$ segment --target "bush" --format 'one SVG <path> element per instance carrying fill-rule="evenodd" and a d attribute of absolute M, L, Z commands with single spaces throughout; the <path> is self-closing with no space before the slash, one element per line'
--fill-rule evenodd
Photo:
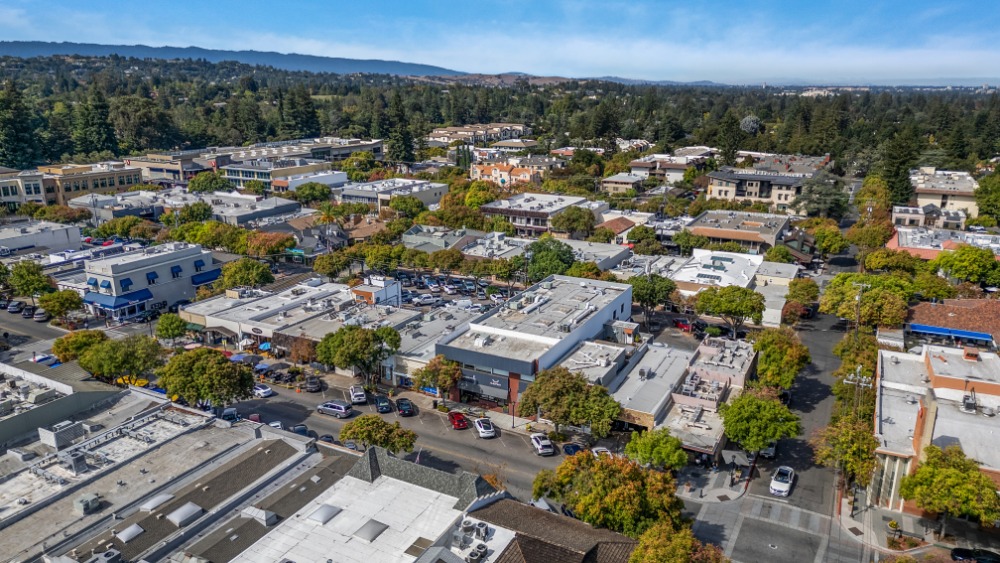
<path fill-rule="evenodd" d="M 442 404 L 437 405 L 437 409 L 439 412 L 446 413 L 450 412 L 451 410 L 450 408 Z"/>
<path fill-rule="evenodd" d="M 548 437 L 550 441 L 555 442 L 563 442 L 567 440 L 566 434 L 559 432 L 553 431 L 548 433 Z"/>

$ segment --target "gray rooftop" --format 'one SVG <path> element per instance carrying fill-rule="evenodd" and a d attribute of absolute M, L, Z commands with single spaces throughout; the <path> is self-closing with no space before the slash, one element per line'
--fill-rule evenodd
<path fill-rule="evenodd" d="M 968 172 L 939 170 L 932 167 L 926 167 L 910 171 L 910 180 L 916 193 L 945 194 L 972 196 L 978 187 L 978 183 Z"/>
<path fill-rule="evenodd" d="M 671 393 L 683 376 L 692 358 L 692 353 L 662 345 L 661 343 L 654 343 L 647 347 L 645 352 L 638 362 L 633 365 L 631 370 L 623 374 L 613 385 L 613 396 L 625 409 L 657 416 L 671 400 Z M 644 370 L 644 376 L 640 377 L 640 370 Z"/>
<path fill-rule="evenodd" d="M 976 233 L 961 231 L 923 227 L 897 227 L 898 241 L 899 248 L 916 248 L 938 250 L 954 249 L 955 245 L 966 244 L 977 247 L 990 249 L 995 255 L 1000 255 L 1000 235 L 993 235 L 986 233 Z"/>
<path fill-rule="evenodd" d="M 759 233 L 763 235 L 775 236 L 787 227 L 789 222 L 789 216 L 763 213 L 717 210 L 711 210 L 704 212 L 690 222 L 687 227 L 693 229 L 698 227 L 720 229 L 734 230 Z"/>

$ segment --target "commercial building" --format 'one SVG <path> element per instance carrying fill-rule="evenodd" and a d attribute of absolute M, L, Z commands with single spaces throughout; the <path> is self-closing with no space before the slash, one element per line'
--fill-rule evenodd
<path fill-rule="evenodd" d="M 514 227 L 517 235 L 522 236 L 534 237 L 551 230 L 551 219 L 556 215 L 572 206 L 587 207 L 598 217 L 609 208 L 606 202 L 589 202 L 586 198 L 575 196 L 535 193 L 524 193 L 502 200 L 495 201 L 481 206 L 480 211 L 488 218 L 500 217 L 509 221 Z"/>
<path fill-rule="evenodd" d="M 601 180 L 601 188 L 603 192 L 611 194 L 624 194 L 630 191 L 637 192 L 641 190 L 645 178 L 641 176 L 625 173 L 620 173 L 608 177 Z"/>
<path fill-rule="evenodd" d="M 506 123 L 489 123 L 437 128 L 431 131 L 425 138 L 429 141 L 433 141 L 445 144 L 449 144 L 455 141 L 462 141 L 466 144 L 489 143 L 511 139 L 518 139 L 522 137 L 531 135 L 532 129 L 528 126 L 522 124 Z"/>
<path fill-rule="evenodd" d="M 879 350 L 875 384 L 876 389 L 875 434 L 879 444 L 876 450 L 877 466 L 866 497 L 870 503 L 880 507 L 918 513 L 916 507 L 900 498 L 899 488 L 902 478 L 911 473 L 922 458 L 924 448 L 933 445 L 943 448 L 956 445 L 971 459 L 975 459 L 983 473 L 1000 483 L 1000 452 L 996 447 L 996 414 L 1000 406 L 1000 356 L 970 347 L 963 349 L 924 345 L 918 353 L 911 353 Z"/>
<path fill-rule="evenodd" d="M 244 147 L 213 147 L 203 151 L 203 158 L 216 160 L 218 166 L 240 161 L 263 159 L 306 159 L 339 162 L 359 152 L 370 152 L 376 160 L 383 160 L 383 140 L 375 139 L 366 140 L 355 138 L 322 137 L 310 139 L 300 139 L 260 143 Z"/>
<path fill-rule="evenodd" d="M 662 424 L 670 407 L 673 403 L 672 393 L 687 371 L 693 357 L 693 353 L 667 346 L 661 343 L 653 342 L 641 346 L 636 356 L 612 383 L 609 387 L 614 397 L 623 407 L 618 419 L 626 422 L 634 428 L 650 430 Z"/>
<path fill-rule="evenodd" d="M 1000 301 L 992 299 L 946 299 L 939 303 L 921 302 L 909 308 L 905 326 L 905 335 L 926 340 L 932 343 L 956 346 L 971 345 L 995 351 L 1000 341 Z"/>
<path fill-rule="evenodd" d="M 298 213 L 302 206 L 296 201 L 278 197 L 270 197 L 234 192 L 190 193 L 183 187 L 159 191 L 139 191 L 105 195 L 94 194 L 73 199 L 68 202 L 71 207 L 87 209 L 101 222 L 119 217 L 132 215 L 153 220 L 157 219 L 164 213 L 170 213 L 199 202 L 208 203 L 212 208 L 212 219 L 232 225 L 243 226 L 266 219 Z"/>
<path fill-rule="evenodd" d="M 503 404 L 514 403 L 539 372 L 557 364 L 580 343 L 612 333 L 614 321 L 631 319 L 632 291 L 631 285 L 562 276 L 549 277 L 514 297 L 504 306 L 459 327 L 438 341 L 435 352 L 461 364 L 463 374 L 458 386 L 464 398 Z"/>
<path fill-rule="evenodd" d="M 712 242 L 737 242 L 753 253 L 763 253 L 780 242 L 789 229 L 790 221 L 789 216 L 761 213 L 715 210 L 702 212 L 685 227 L 694 234 L 707 237 Z"/>
<path fill-rule="evenodd" d="M 205 150 L 199 149 L 153 153 L 142 156 L 125 159 L 126 164 L 140 169 L 144 180 L 149 183 L 173 186 L 174 184 L 184 185 L 197 174 L 206 171 L 214 171 L 218 165 L 214 159 L 203 157 Z"/>
<path fill-rule="evenodd" d="M 657 180 L 661 183 L 671 184 L 683 180 L 687 168 L 702 168 L 706 159 L 700 156 L 675 156 L 663 154 L 654 154 L 645 156 L 630 162 L 631 174 L 643 177 L 645 179 L 652 179 Z"/>
<path fill-rule="evenodd" d="M 16 212 L 20 205 L 29 201 L 48 205 L 52 205 L 56 203 L 55 189 L 51 185 L 46 188 L 43 184 L 43 174 L 36 170 L 20 171 L 0 166 L 0 205 L 10 212 Z"/>
<path fill-rule="evenodd" d="M 197 287 L 214 281 L 221 275 L 221 269 L 213 263 L 210 252 L 199 245 L 175 242 L 140 249 L 86 262 L 85 269 L 89 290 L 84 296 L 85 307 L 95 316 L 108 318 L 121 319 L 132 317 L 144 311 L 163 308 L 182 300 L 193 300 Z"/>
<path fill-rule="evenodd" d="M 923 227 L 945 229 L 964 230 L 966 221 L 968 217 L 964 210 L 952 211 L 943 210 L 933 203 L 921 207 L 893 206 L 891 217 L 894 226 Z"/>
<path fill-rule="evenodd" d="M 52 193 L 57 204 L 65 205 L 71 199 L 90 193 L 107 193 L 122 192 L 134 185 L 142 184 L 142 172 L 139 168 L 127 165 L 123 162 L 104 162 L 84 165 L 72 164 L 39 166 L 37 170 L 42 174 L 46 194 Z"/>
<path fill-rule="evenodd" d="M 306 174 L 328 171 L 331 166 L 329 161 L 299 158 L 282 158 L 280 159 L 256 159 L 237 162 L 220 167 L 224 177 L 236 187 L 242 189 L 251 181 L 263 182 L 266 190 L 273 190 L 272 182 Z"/>
<path fill-rule="evenodd" d="M 420 225 L 415 225 L 402 234 L 402 242 L 408 248 L 419 250 L 429 253 L 455 248 L 461 249 L 473 242 L 487 235 L 486 232 L 468 229 L 451 229 L 447 227 L 443 227 Z"/>
<path fill-rule="evenodd" d="M 332 170 L 320 170 L 322 171 L 306 172 L 273 179 L 271 183 L 271 188 L 275 193 L 294 192 L 298 186 L 308 183 L 319 183 L 333 188 L 340 187 L 348 183 L 348 177 L 345 172 Z"/>
<path fill-rule="evenodd" d="M 55 252 L 67 250 L 78 250 L 81 246 L 81 229 L 77 226 L 41 221 L 22 221 L 0 226 L 0 257 L 8 256 L 23 250 Z"/>
<path fill-rule="evenodd" d="M 727 168 L 708 173 L 709 183 L 706 193 L 708 198 L 736 201 L 747 201 L 767 204 L 772 210 L 783 211 L 789 210 L 790 206 L 802 192 L 804 176 L 777 174 L 764 170 Z"/>
<path fill-rule="evenodd" d="M 887 243 L 886 248 L 902 250 L 925 260 L 932 260 L 944 251 L 953 251 L 963 245 L 968 245 L 988 249 L 996 255 L 1000 255 L 1000 236 L 984 233 L 979 233 L 923 227 L 897 227 L 895 233 Z"/>
<path fill-rule="evenodd" d="M 502 232 L 494 232 L 468 242 L 459 249 L 465 257 L 476 259 L 510 258 L 523 254 L 527 246 L 536 241 L 531 239 L 508 237 Z M 575 260 L 581 262 L 594 262 L 601 271 L 612 269 L 630 256 L 631 252 L 628 247 L 612 244 L 600 243 L 571 239 L 560 239 L 560 241 L 570 247 L 573 251 Z"/>
<path fill-rule="evenodd" d="M 975 192 L 978 188 L 978 182 L 967 172 L 938 170 L 933 167 L 922 167 L 910 172 L 910 180 L 914 190 L 917 207 L 922 207 L 928 205 L 934 205 L 944 212 L 955 212 L 962 211 L 970 218 L 978 217 L 978 205 L 975 198 Z"/>
<path fill-rule="evenodd" d="M 376 211 L 388 206 L 392 199 L 406 196 L 415 198 L 428 207 L 438 204 L 443 196 L 450 190 L 447 184 L 432 182 L 424 180 L 400 178 L 390 179 L 358 184 L 349 184 L 343 187 L 337 194 L 337 198 L 344 203 L 363 203 L 373 207 Z"/>

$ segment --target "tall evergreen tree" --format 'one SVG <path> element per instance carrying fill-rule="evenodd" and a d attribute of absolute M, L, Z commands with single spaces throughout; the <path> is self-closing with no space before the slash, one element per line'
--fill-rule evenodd
<path fill-rule="evenodd" d="M 59 161 L 63 155 L 73 154 L 74 146 L 72 137 L 73 129 L 73 112 L 67 105 L 61 102 L 56 102 L 53 107 L 46 115 L 46 126 L 40 135 L 42 158 L 47 161 Z"/>
<path fill-rule="evenodd" d="M 915 132 L 910 127 L 903 131 L 895 134 L 892 138 L 884 142 L 880 148 L 880 175 L 887 183 L 894 204 L 907 205 L 913 193 L 913 188 L 910 181 L 910 170 L 916 164 L 919 153 L 919 141 Z"/>
<path fill-rule="evenodd" d="M 110 120 L 110 107 L 101 89 L 93 87 L 87 101 L 81 105 L 77 112 L 72 136 L 76 153 L 86 153 L 108 151 L 118 155 L 118 146 L 113 127 Z"/>
<path fill-rule="evenodd" d="M 397 162 L 414 162 L 413 140 L 402 99 L 397 89 L 392 96 L 389 107 L 390 132 L 386 145 L 386 153 L 389 160 Z"/>
<path fill-rule="evenodd" d="M 724 165 L 731 166 L 736 164 L 736 157 L 741 145 L 746 135 L 740 127 L 740 122 L 731 109 L 725 115 L 720 122 L 716 141 L 720 152 L 720 157 Z"/>
<path fill-rule="evenodd" d="M 35 162 L 38 154 L 36 141 L 33 133 L 31 112 L 25 103 L 21 92 L 13 81 L 8 81 L 0 94 L 0 165 L 16 169 L 30 168 Z"/>

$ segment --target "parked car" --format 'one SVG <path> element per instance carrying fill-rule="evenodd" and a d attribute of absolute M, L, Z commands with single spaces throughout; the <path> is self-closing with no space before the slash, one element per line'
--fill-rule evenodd
<path fill-rule="evenodd" d="M 318 392 L 322 390 L 322 383 L 318 376 L 307 376 L 304 383 L 303 387 L 305 391 L 310 392 Z"/>
<path fill-rule="evenodd" d="M 404 398 L 396 399 L 396 409 L 400 416 L 406 417 L 413 416 L 416 414 L 414 406 L 410 400 Z"/>
<path fill-rule="evenodd" d="M 599 446 L 591 449 L 593 455 L 598 458 L 605 455 L 610 457 L 614 455 L 608 448 Z"/>
<path fill-rule="evenodd" d="M 480 438 L 492 438 L 496 436 L 496 431 L 494 426 L 489 418 L 477 418 L 474 422 L 474 426 L 477 431 Z"/>
<path fill-rule="evenodd" d="M 475 294 L 477 299 L 481 300 L 485 300 L 489 298 L 488 297 L 484 289 L 480 288 L 481 289 L 477 289 Z"/>
<path fill-rule="evenodd" d="M 141 312 L 133 318 L 134 321 L 139 323 L 146 322 L 150 322 L 159 318 L 160 312 L 156 310 L 150 310 Z"/>
<path fill-rule="evenodd" d="M 772 477 L 769 490 L 772 495 L 784 497 L 788 497 L 794 484 L 795 474 L 794 469 L 787 466 L 779 466 Z"/>
<path fill-rule="evenodd" d="M 436 293 L 441 291 L 442 289 L 438 281 L 432 278 L 432 279 L 427 280 L 427 288 L 431 291 Z"/>
<path fill-rule="evenodd" d="M 269 397 L 275 394 L 273 390 L 267 385 L 262 383 L 258 383 L 254 385 L 253 392 L 254 397 L 263 398 Z"/>
<path fill-rule="evenodd" d="M 6 309 L 8 313 L 20 313 L 23 309 L 25 307 L 25 303 L 20 301 L 11 301 Z"/>
<path fill-rule="evenodd" d="M 337 442 L 334 436 L 329 434 L 324 434 L 326 435 L 321 435 L 318 439 L 318 441 L 327 443 L 332 444 L 336 444 Z"/>
<path fill-rule="evenodd" d="M 420 306 L 432 306 L 441 302 L 441 298 L 437 296 L 429 294 L 423 294 L 414 300 L 414 304 Z"/>
<path fill-rule="evenodd" d="M 299 424 L 290 428 L 290 431 L 296 434 L 308 437 L 310 433 L 307 426 L 303 424 Z"/>
<path fill-rule="evenodd" d="M 484 289 L 490 286 L 490 282 L 485 279 L 480 279 L 478 282 L 479 287 Z"/>
<path fill-rule="evenodd" d="M 409 287 L 413 286 L 413 279 L 407 274 L 403 273 L 398 275 L 398 279 L 402 287 Z"/>
<path fill-rule="evenodd" d="M 414 278 L 413 282 L 413 286 L 417 289 L 427 289 L 426 282 L 423 278 L 418 276 Z"/>
<path fill-rule="evenodd" d="M 320 404 L 317 408 L 318 413 L 334 416 L 337 418 L 349 418 L 353 413 L 352 406 L 345 401 L 333 400 Z"/>
<path fill-rule="evenodd" d="M 280 421 L 273 421 L 268 423 L 268 426 L 281 430 L 285 430 L 283 423 Z"/>
<path fill-rule="evenodd" d="M 39 308 L 35 312 L 32 318 L 35 322 L 44 322 L 49 320 L 50 317 L 49 313 L 45 309 Z"/>
<path fill-rule="evenodd" d="M 468 428 L 468 421 L 463 414 L 458 412 L 453 411 L 448 413 L 448 419 L 450 423 L 454 429 L 459 430 Z"/>
<path fill-rule="evenodd" d="M 348 393 L 353 404 L 367 404 L 368 400 L 367 397 L 367 393 L 364 388 L 360 385 L 353 385 L 349 387 Z"/>
<path fill-rule="evenodd" d="M 504 301 L 505 301 L 505 299 L 503 295 L 499 293 L 494 293 L 489 296 L 492 302 L 496 303 L 500 303 Z"/>
<path fill-rule="evenodd" d="M 0 298 L 0 309 L 1 309 L 5 310 L 9 305 L 11 301 L 10 299 L 6 298 Z"/>
<path fill-rule="evenodd" d="M 563 445 L 562 449 L 565 455 L 570 456 L 574 455 L 586 449 L 582 446 L 575 443 L 567 443 Z"/>
<path fill-rule="evenodd" d="M 776 455 L 777 441 L 771 441 L 766 447 L 760 450 L 759 454 L 764 457 L 770 459 L 774 459 Z"/>
<path fill-rule="evenodd" d="M 471 293 L 476 291 L 476 283 L 472 280 L 467 279 L 462 282 L 462 286 L 465 291 Z"/>
<path fill-rule="evenodd" d="M 22 308 L 21 314 L 22 318 L 29 319 L 33 318 L 35 312 L 37 308 L 36 306 L 27 305 Z"/>
<path fill-rule="evenodd" d="M 976 548 L 953 548 L 950 553 L 952 561 L 973 561 L 977 563 L 1000 563 L 1000 554 Z"/>
<path fill-rule="evenodd" d="M 441 286 L 444 292 L 449 295 L 453 295 L 457 293 L 457 288 L 453 281 L 448 280 Z"/>
<path fill-rule="evenodd" d="M 168 307 L 168 311 L 172 313 L 178 313 L 180 309 L 189 304 L 190 304 L 190 301 L 185 299 L 186 300 L 180 300 L 173 304 Z"/>
<path fill-rule="evenodd" d="M 678 317 L 673 319 L 673 323 L 675 327 L 684 331 L 690 332 L 692 329 L 692 325 L 691 321 L 685 318 Z"/>
<path fill-rule="evenodd" d="M 388 413 L 392 412 L 392 408 L 391 403 L 388 398 L 384 396 L 379 395 L 374 397 L 374 404 L 378 413 Z"/>
<path fill-rule="evenodd" d="M 552 443 L 544 433 L 533 433 L 530 437 L 531 442 L 536 454 L 542 456 L 548 456 L 556 454 Z"/>

